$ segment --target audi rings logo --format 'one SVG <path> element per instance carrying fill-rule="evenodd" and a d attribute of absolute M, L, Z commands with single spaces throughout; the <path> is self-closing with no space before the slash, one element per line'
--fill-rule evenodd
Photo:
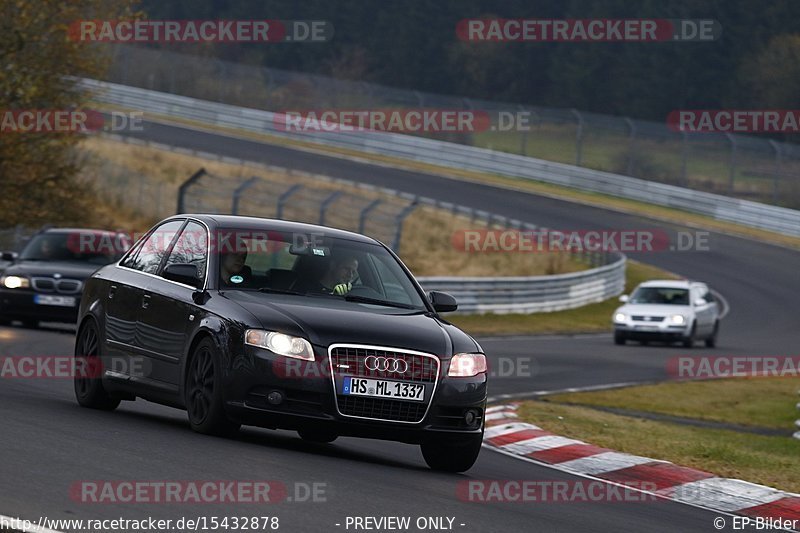
<path fill-rule="evenodd" d="M 402 359 L 383 357 L 369 356 L 364 360 L 364 364 L 367 369 L 374 371 L 401 373 L 405 373 L 408 369 L 408 363 Z"/>

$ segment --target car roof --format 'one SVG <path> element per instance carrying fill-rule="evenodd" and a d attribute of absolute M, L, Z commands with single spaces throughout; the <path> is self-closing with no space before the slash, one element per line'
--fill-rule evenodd
<path fill-rule="evenodd" d="M 687 289 L 693 286 L 705 286 L 704 283 L 688 280 L 650 280 L 644 282 L 639 285 L 641 287 L 652 287 L 675 288 L 680 288 Z"/>
<path fill-rule="evenodd" d="M 329 237 L 374 244 L 379 243 L 376 239 L 357 233 L 325 226 L 283 220 L 244 216 L 207 214 L 181 214 L 169 218 L 178 218 L 187 217 L 194 218 L 203 222 L 212 230 L 217 229 L 229 230 L 234 229 L 253 231 L 254 230 L 270 230 L 284 232 L 313 233 L 321 233 Z"/>
<path fill-rule="evenodd" d="M 75 233 L 92 234 L 115 235 L 124 233 L 119 231 L 85 228 L 45 228 L 38 233 L 43 234 L 66 234 Z"/>

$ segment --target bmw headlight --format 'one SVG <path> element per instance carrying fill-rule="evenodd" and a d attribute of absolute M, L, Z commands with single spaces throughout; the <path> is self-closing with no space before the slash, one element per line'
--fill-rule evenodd
<path fill-rule="evenodd" d="M 626 315 L 623 313 L 616 313 L 614 316 L 614 321 L 617 322 L 625 322 L 626 318 Z"/>
<path fill-rule="evenodd" d="M 450 363 L 448 374 L 449 377 L 472 377 L 487 371 L 487 364 L 485 355 L 480 353 L 461 353 L 453 356 Z"/>
<path fill-rule="evenodd" d="M 9 275 L 11 276 L 4 276 L 0 277 L 0 284 L 6 288 L 13 289 L 22 288 L 26 288 L 30 287 L 30 281 L 28 278 L 24 277 Z"/>
<path fill-rule="evenodd" d="M 670 316 L 670 323 L 676 325 L 684 325 L 686 322 L 686 318 L 682 315 L 674 315 Z"/>
<path fill-rule="evenodd" d="M 311 361 L 315 360 L 312 347 L 309 341 L 300 337 L 296 337 L 276 332 L 262 330 L 248 329 L 245 333 L 245 343 L 249 345 L 270 350 L 274 353 L 287 357 Z"/>

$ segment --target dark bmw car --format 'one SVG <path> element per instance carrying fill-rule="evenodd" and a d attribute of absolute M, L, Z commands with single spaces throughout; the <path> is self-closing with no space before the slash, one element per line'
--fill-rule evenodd
<path fill-rule="evenodd" d="M 118 260 L 124 252 L 130 248 L 130 240 L 125 234 L 100 230 L 67 228 L 45 229 L 34 235 L 19 255 L 5 252 L 2 258 L 7 264 L 0 277 L 0 323 L 8 323 L 13 320 L 19 320 L 29 327 L 36 327 L 40 321 L 76 323 L 83 285 L 86 279 L 98 268 Z"/>
<path fill-rule="evenodd" d="M 187 410 L 191 428 L 205 434 L 230 434 L 243 425 L 296 430 L 303 439 L 328 443 L 340 436 L 358 436 L 419 444 L 430 468 L 461 472 L 473 466 L 481 447 L 487 391 L 486 359 L 478 342 L 440 317 L 439 313 L 456 309 L 456 301 L 446 293 L 425 293 L 396 255 L 380 242 L 359 234 L 313 225 L 255 218 L 211 215 L 178 215 L 158 224 L 117 263 L 100 269 L 86 283 L 75 350 L 96 371 L 80 374 L 75 381 L 76 398 L 82 406 L 112 410 L 123 400 L 141 398 Z"/>

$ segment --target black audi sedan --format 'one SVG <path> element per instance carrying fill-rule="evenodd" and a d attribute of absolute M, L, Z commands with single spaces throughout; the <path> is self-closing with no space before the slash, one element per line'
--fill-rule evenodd
<path fill-rule="evenodd" d="M 20 253 L 4 252 L 1 257 L 7 264 L 0 276 L 0 324 L 18 320 L 28 327 L 35 327 L 42 321 L 76 323 L 83 285 L 86 279 L 98 268 L 116 261 L 130 248 L 130 238 L 122 233 L 101 230 L 70 228 L 49 228 L 41 231 L 34 235 Z"/>
<path fill-rule="evenodd" d="M 425 293 L 397 256 L 383 244 L 363 235 L 309 224 L 245 217 L 210 215 L 177 215 L 154 226 L 118 263 L 101 268 L 87 281 L 81 305 L 75 352 L 92 372 L 80 372 L 75 379 L 76 398 L 82 406 L 112 411 L 123 400 L 141 398 L 186 410 L 191 428 L 200 433 L 229 435 L 243 425 L 294 430 L 305 440 L 327 443 L 342 435 L 418 443 L 430 468 L 463 472 L 473 466 L 481 447 L 487 391 L 486 359 L 478 343 L 438 314 L 456 309 L 455 299 L 442 292 Z"/>

